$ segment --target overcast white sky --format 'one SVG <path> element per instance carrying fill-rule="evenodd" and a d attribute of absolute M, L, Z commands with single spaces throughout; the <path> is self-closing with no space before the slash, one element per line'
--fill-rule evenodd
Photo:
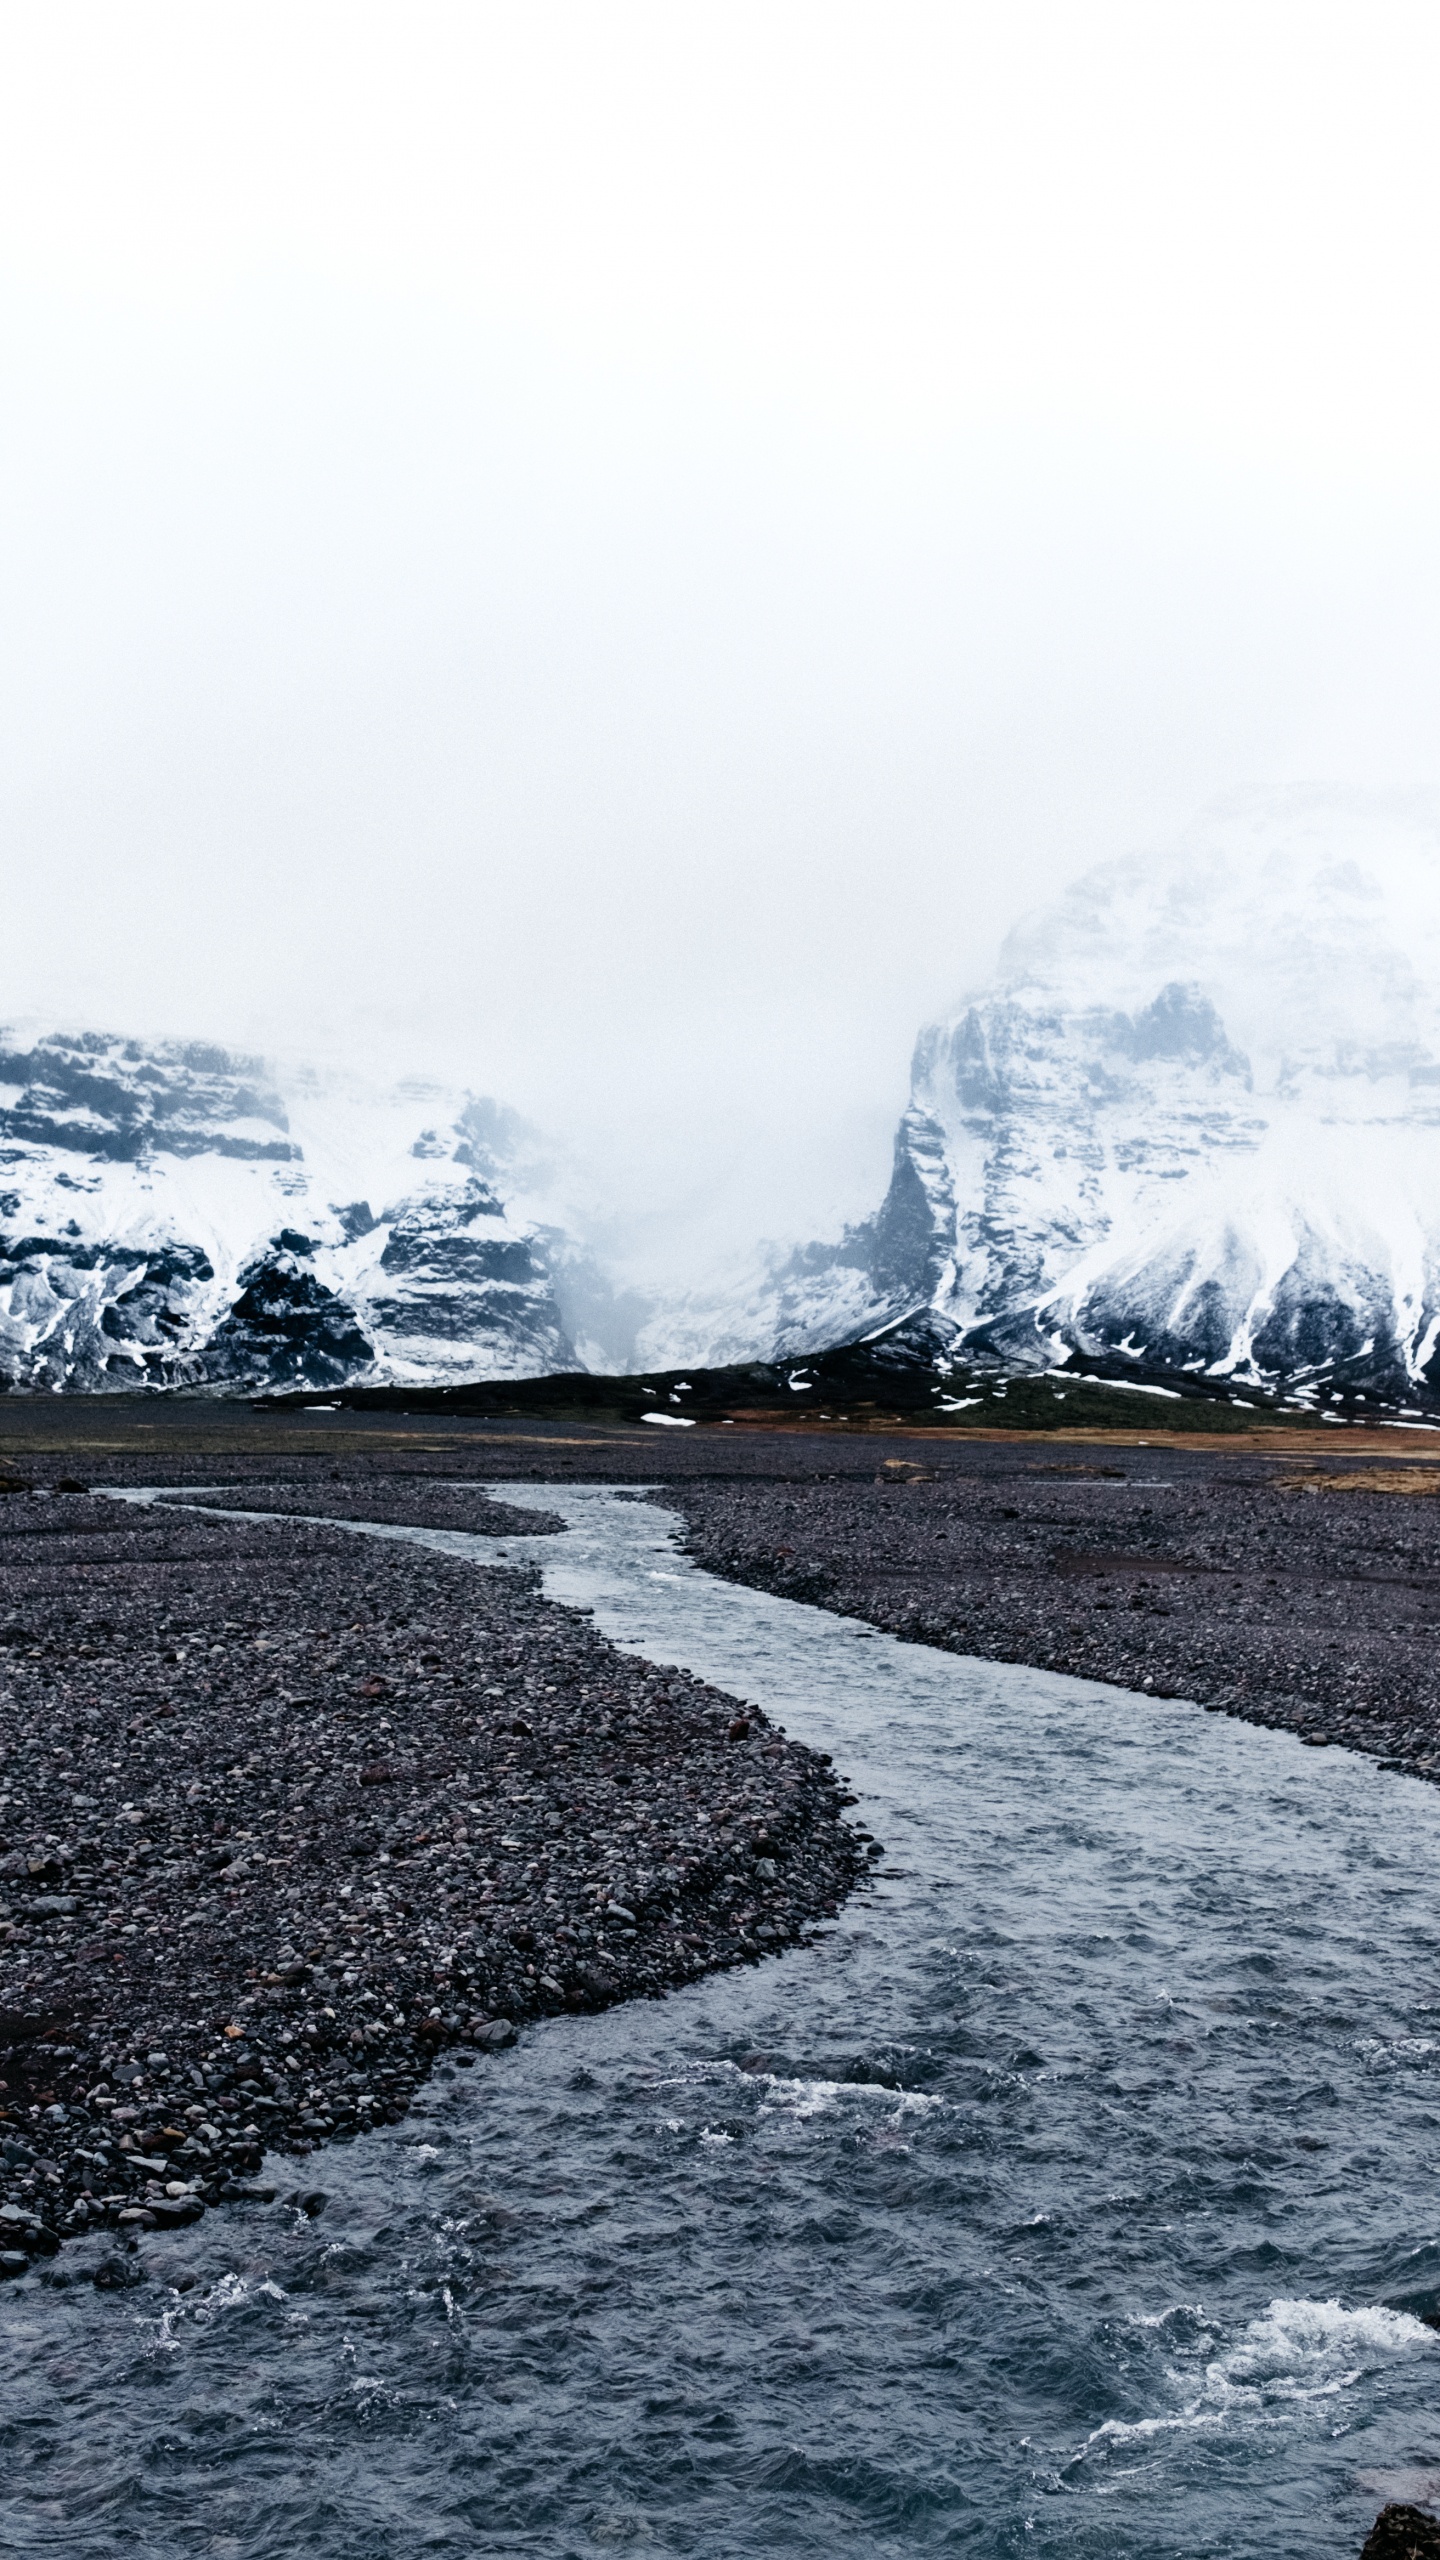
<path fill-rule="evenodd" d="M 680 1231 L 707 1197 L 741 1226 L 812 1231 L 874 1200 L 918 1023 L 985 972 L 1003 927 L 1093 858 L 1171 839 L 1211 797 L 1298 780 L 1434 788 L 1440 668 L 1437 349 L 1440 25 L 1432 6 L 1144 5 L 547 2 L 3 6 L 0 10 L 3 1011 L 457 1070 L 605 1155 L 618 1201 Z"/>

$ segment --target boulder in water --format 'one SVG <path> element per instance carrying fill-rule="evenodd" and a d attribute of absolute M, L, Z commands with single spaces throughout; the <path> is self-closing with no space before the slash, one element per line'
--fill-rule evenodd
<path fill-rule="evenodd" d="M 1440 2522 L 1415 2505 L 1392 2501 L 1383 2508 L 1363 2548 L 1360 2560 L 1440 2560 Z"/>

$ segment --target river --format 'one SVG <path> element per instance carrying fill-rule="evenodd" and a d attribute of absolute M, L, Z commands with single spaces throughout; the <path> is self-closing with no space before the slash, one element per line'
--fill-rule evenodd
<path fill-rule="evenodd" d="M 1440 2494 L 1440 2221 L 1440 1794 L 1350 1754 L 1061 1676 L 951 1657 L 704 1574 L 680 1554 L 674 1518 L 628 1491 L 505 1484 L 496 1498 L 560 1514 L 568 1533 L 531 1539 L 385 1530 L 481 1562 L 529 1563 L 616 1643 L 719 1683 L 835 1757 L 887 1851 L 870 1888 L 819 1943 L 657 2001 L 528 2029 L 513 2052 L 468 2071 L 443 2063 L 407 2123 L 306 2162 L 325 2215 L 239 2206 L 150 2254 L 193 2282 L 102 2296 L 82 2281 L 0 2293 L 0 2536 L 16 2551 L 349 2560 L 489 2548 L 507 2555 L 740 2555 L 1064 2554 L 1067 2560 L 1352 2560 L 1383 2497 Z"/>

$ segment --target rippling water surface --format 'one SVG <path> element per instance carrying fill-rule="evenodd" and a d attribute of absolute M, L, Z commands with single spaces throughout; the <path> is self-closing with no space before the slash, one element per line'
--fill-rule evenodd
<path fill-rule="evenodd" d="M 411 1532 L 447 1552 L 538 1563 L 552 1597 L 588 1607 L 614 1641 L 718 1681 L 837 1757 L 888 1851 L 872 1889 L 821 1944 L 653 2003 L 528 2031 L 515 2051 L 469 2072 L 443 2067 L 408 2123 L 306 2164 L 332 2199 L 323 2219 L 240 2206 L 145 2249 L 155 2282 L 122 2296 L 35 2278 L 0 2293 L 0 2540 L 25 2552 L 367 2556 L 489 2547 L 507 2554 L 1064 2554 L 1071 2560 L 1353 2555 L 1382 2497 L 1440 2491 L 1440 2238 L 1440 1797 L 1354 1757 L 1055 1675 L 958 1660 L 702 1574 L 677 1554 L 668 1515 L 626 1493 L 504 1485 L 498 1495 L 563 1515 L 569 1535 L 531 1540 Z"/>

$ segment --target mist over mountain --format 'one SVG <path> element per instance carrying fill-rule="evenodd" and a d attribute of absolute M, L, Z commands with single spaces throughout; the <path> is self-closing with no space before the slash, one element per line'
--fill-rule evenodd
<path fill-rule="evenodd" d="M 920 1034 L 885 1200 L 839 1240 L 758 1250 L 746 1239 L 683 1287 L 640 1284 L 606 1255 L 603 1166 L 585 1181 L 504 1103 L 420 1079 L 387 1087 L 184 1043 L 51 1031 L 0 1053 L 0 1376 L 28 1389 L 438 1383 L 585 1368 L 631 1370 L 804 1354 L 889 1329 L 922 1365 L 963 1355 L 1021 1372 L 1090 1361 L 1280 1388 L 1304 1401 L 1345 1390 L 1424 1406 L 1440 1378 L 1440 851 L 1420 814 L 1296 796 L 1203 825 L 1171 853 L 1101 864 L 1010 934 L 993 979 Z"/>
<path fill-rule="evenodd" d="M 1403 1401 L 1440 1381 L 1440 852 L 1433 827 L 1419 814 L 1296 796 L 1201 827 L 1167 857 L 1134 857 L 1096 867 L 1009 936 L 994 980 L 921 1034 L 885 1204 L 836 1248 L 792 1256 L 777 1273 L 771 1299 L 781 1349 L 813 1349 L 842 1322 L 858 1333 L 918 1320 L 917 1357 L 959 1346 L 1023 1369 L 1101 1357 L 1287 1388 L 1312 1401 L 1337 1384 Z"/>

